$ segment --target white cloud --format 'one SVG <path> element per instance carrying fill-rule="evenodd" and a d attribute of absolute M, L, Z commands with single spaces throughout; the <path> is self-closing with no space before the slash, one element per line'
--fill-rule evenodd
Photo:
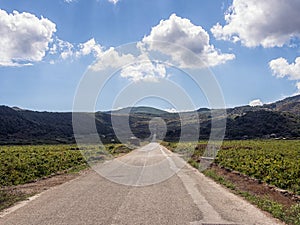
<path fill-rule="evenodd" d="M 263 104 L 261 100 L 260 99 L 257 99 L 253 100 L 249 102 L 249 106 L 255 107 L 256 106 L 262 106 Z"/>
<path fill-rule="evenodd" d="M 48 46 L 52 41 L 52 37 L 56 30 L 56 25 L 48 19 L 44 18 L 39 18 L 32 14 L 26 12 L 20 13 L 14 10 L 13 13 L 9 14 L 5 11 L 0 9 L 0 66 L 17 66 L 28 65 L 29 63 L 41 61 L 44 57 L 49 48 Z"/>
<path fill-rule="evenodd" d="M 297 82 L 296 85 L 297 90 L 295 94 L 295 95 L 299 95 L 300 93 L 300 82 Z"/>
<path fill-rule="evenodd" d="M 60 53 L 60 55 L 62 59 L 66 59 L 70 57 L 72 57 L 73 53 L 73 48 L 74 48 L 73 44 L 69 43 L 69 42 L 58 39 L 57 42 L 56 48 L 58 48 L 58 50 Z"/>
<path fill-rule="evenodd" d="M 171 113 L 177 113 L 178 111 L 174 108 L 169 108 L 167 109 L 162 109 L 165 111 Z"/>
<path fill-rule="evenodd" d="M 264 47 L 273 47 L 278 46 L 280 47 L 289 42 L 289 40 L 295 37 L 300 37 L 300 19 L 299 15 L 300 9 L 300 0 L 287 0 L 289 1 L 281 0 L 234 0 L 231 6 L 225 14 L 226 26 L 221 26 L 218 22 L 211 30 L 216 39 L 229 40 L 234 42 L 241 41 L 242 44 L 248 47 L 254 47 L 260 45 Z"/>
<path fill-rule="evenodd" d="M 197 26 L 193 24 L 190 20 L 176 16 L 175 14 L 172 14 L 169 19 L 165 20 L 161 20 L 157 26 L 153 27 L 149 35 L 144 37 L 142 41 L 139 45 L 142 49 L 146 49 L 150 50 L 159 51 L 171 57 L 173 61 L 177 63 L 182 67 L 188 67 L 199 66 L 195 64 L 195 58 L 193 58 L 191 54 L 187 54 L 187 51 L 182 48 L 186 48 L 190 50 L 195 54 L 208 66 L 213 66 L 224 63 L 235 58 L 234 54 L 223 54 L 212 45 L 210 45 L 209 40 L 209 35 L 201 26 Z M 167 44 L 169 43 L 173 45 Z"/>
<path fill-rule="evenodd" d="M 96 63 L 94 63 L 91 67 L 92 70 L 97 71 L 103 70 L 109 67 L 110 68 L 118 68 L 128 64 L 129 63 L 130 63 L 136 58 L 132 55 L 130 54 L 125 54 L 117 52 L 114 47 L 110 47 L 108 50 L 104 51 L 97 55 Z"/>
<path fill-rule="evenodd" d="M 189 67 L 200 66 L 195 63 L 195 55 L 199 58 L 208 66 L 214 66 L 225 62 L 234 58 L 234 55 L 230 54 L 223 54 L 213 46 L 209 44 L 209 35 L 202 27 L 192 24 L 190 20 L 178 17 L 174 14 L 172 14 L 169 19 L 160 21 L 160 22 L 157 26 L 153 27 L 149 35 L 144 37 L 137 45 L 138 48 L 141 52 L 136 56 L 129 54 L 124 54 L 112 47 L 105 51 L 100 45 L 95 51 L 96 42 L 92 39 L 84 44 L 80 45 L 81 50 L 76 53 L 80 56 L 90 54 L 92 51 L 97 52 L 96 57 L 96 63 L 90 67 L 95 71 L 105 70 L 107 68 L 122 68 L 120 73 L 121 77 L 126 78 L 135 82 L 142 81 L 153 82 L 157 82 L 162 78 L 167 78 L 167 69 L 165 65 L 161 63 L 150 61 L 148 54 L 152 51 L 158 51 L 172 59 L 177 66 L 188 68 Z M 162 58 L 161 60 L 168 64 L 169 62 Z M 194 53 L 194 54 L 190 53 L 187 49 L 188 49 Z"/>
<path fill-rule="evenodd" d="M 121 73 L 121 77 L 127 78 L 135 82 L 139 81 L 158 82 L 160 78 L 165 78 L 167 74 L 165 66 L 162 64 L 149 61 L 141 61 L 127 66 L 122 69 Z"/>
<path fill-rule="evenodd" d="M 120 1 L 118 0 L 108 0 L 109 2 L 114 4 L 115 5 Z"/>
<path fill-rule="evenodd" d="M 123 53 L 112 47 L 107 49 L 96 42 L 94 38 L 75 46 L 67 42 L 58 41 L 59 43 L 51 49 L 51 52 L 61 52 L 61 58 L 64 59 L 75 56 L 77 58 L 88 55 L 93 54 L 97 61 L 89 68 L 95 71 L 100 71 L 109 68 L 116 69 L 121 68 L 120 76 L 136 82 L 138 81 L 157 82 L 159 79 L 167 77 L 167 67 L 162 63 L 154 62 L 149 59 L 151 51 L 158 51 L 172 59 L 177 66 L 186 67 L 200 66 L 194 62 L 196 54 L 207 66 L 214 66 L 225 62 L 234 58 L 234 54 L 223 54 L 212 45 L 209 44 L 209 35 L 201 26 L 197 26 L 191 23 L 190 20 L 178 17 L 173 13 L 169 19 L 160 21 L 158 25 L 153 27 L 149 35 L 144 37 L 137 45 L 139 51 L 135 52 L 135 55 L 128 53 Z M 170 63 L 165 58 L 161 59 L 164 63 Z M 187 53 L 188 49 L 195 54 Z"/>
<path fill-rule="evenodd" d="M 300 77 L 300 57 L 296 57 L 295 62 L 289 64 L 287 60 L 284 58 L 280 57 L 269 62 L 269 66 L 272 71 L 273 75 L 279 78 L 283 78 L 286 77 L 291 80 L 297 80 L 298 82 L 296 83 L 297 91 L 295 94 L 300 94 L 300 81 L 299 83 Z"/>
<path fill-rule="evenodd" d="M 155 62 L 150 61 L 146 54 L 143 53 L 136 57 L 131 54 L 126 54 L 118 52 L 115 48 L 112 47 L 104 51 L 103 48 L 97 48 L 96 47 L 97 51 L 94 50 L 94 44 L 86 44 L 85 47 L 81 48 L 79 56 L 84 55 L 90 54 L 92 51 L 97 52 L 96 57 L 96 61 L 90 68 L 95 71 L 99 71 L 104 70 L 108 68 L 112 68 L 116 69 L 121 68 L 120 75 L 121 77 L 126 78 L 135 82 L 141 81 L 152 82 L 158 82 L 160 78 L 165 78 L 167 74 L 166 72 L 166 68 L 163 64 Z"/>
<path fill-rule="evenodd" d="M 296 58 L 294 63 L 289 64 L 287 60 L 284 58 L 280 57 L 269 62 L 269 66 L 275 76 L 280 78 L 287 77 L 291 80 L 300 80 L 300 57 L 298 57 Z"/>
<path fill-rule="evenodd" d="M 102 54 L 102 49 L 101 45 L 97 44 L 94 38 L 91 39 L 84 43 L 79 44 L 79 50 L 74 54 L 78 57 L 88 55 L 92 53 L 97 57 L 98 56 Z"/>
<path fill-rule="evenodd" d="M 60 54 L 60 57 L 64 60 L 74 57 L 80 58 L 80 57 L 92 54 L 96 57 L 101 54 L 102 54 L 102 49 L 101 45 L 97 44 L 94 38 L 91 39 L 83 43 L 80 43 L 76 46 L 66 41 L 56 38 L 52 46 L 49 51 L 50 54 Z"/>
<path fill-rule="evenodd" d="M 61 40 L 57 37 L 49 51 L 49 53 L 53 55 L 58 54 L 62 60 L 73 59 L 78 59 L 85 56 L 92 54 L 95 58 L 96 62 L 90 66 L 90 69 L 97 71 L 104 70 L 107 68 L 118 68 L 132 62 L 136 59 L 133 55 L 129 54 L 125 54 L 117 52 L 113 46 L 108 49 L 106 49 L 95 41 L 94 37 L 85 42 L 74 45 L 66 41 Z M 143 58 L 138 58 L 141 59 Z M 53 60 L 52 63 L 53 65 Z"/>

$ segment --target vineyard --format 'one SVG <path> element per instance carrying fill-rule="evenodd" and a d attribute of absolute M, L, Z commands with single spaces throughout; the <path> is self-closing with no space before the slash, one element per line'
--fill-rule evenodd
<path fill-rule="evenodd" d="M 87 146 L 79 148 L 74 145 L 40 145 L 8 146 L 0 146 L 0 186 L 6 186 L 22 184 L 33 181 L 40 178 L 55 174 L 59 172 L 66 172 L 72 170 L 77 170 L 86 167 L 88 162 L 90 163 L 102 161 L 109 156 L 127 152 L 130 150 L 124 146 L 115 144 L 116 145 L 96 146 Z"/>
<path fill-rule="evenodd" d="M 5 186 L 21 184 L 29 182 L 42 177 L 48 176 L 55 173 L 73 168 L 85 164 L 84 159 L 80 151 L 73 151 L 71 146 L 63 145 L 43 145 L 33 146 L 27 145 L 29 146 L 0 146 L 0 185 Z"/>
<path fill-rule="evenodd" d="M 236 171 L 259 180 L 260 181 L 273 185 L 279 188 L 289 190 L 300 195 L 300 140 L 244 140 L 242 141 L 224 141 L 221 148 L 218 153 L 214 163 L 224 168 Z M 172 151 L 180 154 L 194 167 L 198 168 L 201 157 L 205 150 L 207 145 L 207 141 L 202 141 L 198 143 L 161 143 Z"/>
<path fill-rule="evenodd" d="M 289 190 L 297 194 L 300 194 L 300 141 L 282 140 L 275 140 L 271 141 L 228 141 L 224 142 L 222 148 L 219 152 L 215 161 L 217 164 L 226 168 L 234 170 L 255 178 L 262 181 L 276 186 L 276 187 Z"/>

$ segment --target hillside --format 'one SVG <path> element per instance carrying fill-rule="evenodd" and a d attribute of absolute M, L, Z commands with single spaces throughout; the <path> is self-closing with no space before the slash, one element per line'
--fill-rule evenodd
<path fill-rule="evenodd" d="M 278 101 L 277 102 L 265 105 L 265 107 L 266 107 L 273 110 L 281 112 L 287 112 L 292 113 L 298 115 L 300 115 L 300 95 L 296 95 L 296 96 L 289 97 L 282 100 Z"/>
<path fill-rule="evenodd" d="M 143 113 L 144 114 L 158 115 L 168 114 L 168 112 L 158 109 L 151 107 L 140 106 L 138 107 L 128 107 L 121 109 L 107 112 L 107 113 L 116 115 L 133 114 Z"/>
<path fill-rule="evenodd" d="M 227 122 L 226 139 L 276 138 L 300 138 L 300 96 L 293 96 L 277 102 L 256 107 L 245 106 L 227 109 Z M 0 144 L 25 144 L 48 143 L 75 143 L 72 124 L 72 113 L 68 112 L 64 113 L 42 112 L 23 110 L 17 107 L 12 108 L 5 106 L 0 106 Z M 103 142 L 117 141 L 112 125 L 112 120 L 122 122 L 129 120 L 130 127 L 134 135 L 140 138 L 146 139 L 150 137 L 149 121 L 156 117 L 160 117 L 164 120 L 167 127 L 166 140 L 173 141 L 177 141 L 180 136 L 181 130 L 181 125 L 179 113 L 169 113 L 165 111 L 149 107 L 129 107 L 122 109 L 108 112 L 84 113 L 76 113 L 76 117 L 79 122 L 81 135 L 91 135 L 94 131 L 90 130 L 88 124 L 95 123 L 99 135 Z M 202 108 L 195 111 L 199 118 L 192 118 L 190 111 L 182 114 L 189 119 L 184 124 L 190 129 L 194 129 L 200 126 L 200 139 L 205 139 L 209 137 L 211 124 L 211 110 L 206 108 Z M 121 126 L 118 131 L 123 137 L 131 138 Z M 218 114 L 218 109 L 213 111 Z M 200 124 L 196 123 L 200 120 Z"/>

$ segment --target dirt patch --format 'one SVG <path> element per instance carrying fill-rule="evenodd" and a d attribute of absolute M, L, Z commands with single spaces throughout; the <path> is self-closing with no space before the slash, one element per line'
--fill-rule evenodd
<path fill-rule="evenodd" d="M 300 197 L 292 193 L 285 190 L 282 190 L 270 185 L 260 182 L 260 181 L 242 174 L 237 172 L 228 170 L 224 168 L 221 168 L 216 165 L 212 165 L 211 168 L 214 172 L 228 180 L 235 185 L 236 189 L 240 191 L 245 191 L 258 196 L 266 197 L 266 196 L 270 199 L 282 204 L 283 205 L 287 207 L 289 207 L 295 204 L 300 202 Z"/>

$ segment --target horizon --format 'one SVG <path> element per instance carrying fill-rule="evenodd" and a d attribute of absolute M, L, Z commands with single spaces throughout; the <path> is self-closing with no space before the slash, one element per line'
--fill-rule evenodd
<path fill-rule="evenodd" d="M 84 113 L 95 113 L 99 112 L 103 113 L 107 113 L 119 111 L 130 108 L 148 108 L 163 111 L 169 113 L 178 113 L 191 112 L 196 111 L 202 109 L 214 110 L 218 110 L 219 108 L 200 107 L 200 108 L 191 109 L 180 111 L 174 111 L 174 109 L 165 109 L 149 105 L 139 105 L 135 106 L 126 106 L 122 108 L 113 109 L 107 110 L 85 111 L 81 111 Z M 61 113 L 72 113 L 75 111 L 55 111 L 39 110 L 24 108 L 22 108 L 18 106 L 0 105 L 0 107 L 8 107 L 14 109 L 14 108 L 26 111 L 44 112 Z M 260 105 L 252 106 L 248 104 L 244 105 L 240 105 L 231 107 L 227 107 L 224 109 L 232 109 L 242 107 L 248 107 L 246 106 L 253 107 L 263 107 L 263 106 L 275 103 L 289 98 L 300 96 L 300 93 L 299 95 L 295 95 L 283 98 L 273 102 L 266 103 L 262 105 Z"/>

